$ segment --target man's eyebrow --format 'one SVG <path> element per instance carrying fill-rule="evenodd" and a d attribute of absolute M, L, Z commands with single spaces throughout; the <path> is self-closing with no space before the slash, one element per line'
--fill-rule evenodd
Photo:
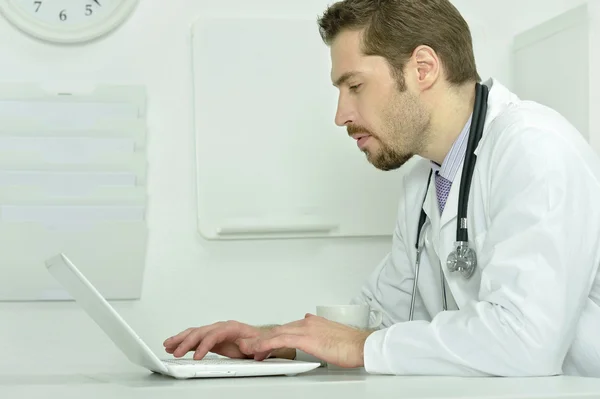
<path fill-rule="evenodd" d="M 333 84 L 336 87 L 338 87 L 345 83 L 346 81 L 355 76 L 359 74 L 358 72 L 354 71 L 350 71 L 341 75 Z"/>

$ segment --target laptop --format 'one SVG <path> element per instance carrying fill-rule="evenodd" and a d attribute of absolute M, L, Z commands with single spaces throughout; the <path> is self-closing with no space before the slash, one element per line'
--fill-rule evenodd
<path fill-rule="evenodd" d="M 130 361 L 155 373 L 180 379 L 224 377 L 244 377 L 286 375 L 291 376 L 310 371 L 319 367 L 321 363 L 284 359 L 278 359 L 272 358 L 259 361 L 252 359 L 230 359 L 211 354 L 200 360 L 176 358 L 166 359 L 159 359 L 136 333 L 67 257 L 61 253 L 46 260 L 45 264 L 49 272 L 70 294 L 95 322 L 108 336 Z"/>

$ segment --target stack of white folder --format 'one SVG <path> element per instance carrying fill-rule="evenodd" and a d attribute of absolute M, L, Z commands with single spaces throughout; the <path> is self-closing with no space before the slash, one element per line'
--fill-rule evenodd
<path fill-rule="evenodd" d="M 145 88 L 137 86 L 99 86 L 83 89 L 61 87 L 52 89 L 39 84 L 0 84 L 0 253 L 0 301 L 61 300 L 71 298 L 47 273 L 43 266 L 44 260 L 53 254 L 63 252 L 85 268 L 85 272 L 107 299 L 134 299 L 140 297 L 145 260 L 147 236 L 146 209 L 147 198 L 146 105 Z"/>

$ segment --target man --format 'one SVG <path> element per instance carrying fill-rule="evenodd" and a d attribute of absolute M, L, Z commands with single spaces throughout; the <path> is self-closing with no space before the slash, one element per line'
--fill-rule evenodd
<path fill-rule="evenodd" d="M 476 161 L 468 199 L 468 240 L 479 260 L 471 279 L 449 270 L 445 260 L 454 247 L 460 182 L 471 128 L 477 115 L 473 111 L 479 79 L 468 25 L 448 0 L 345 0 L 330 6 L 319 21 L 322 38 L 331 47 L 332 80 L 340 92 L 335 124 L 345 126 L 371 164 L 382 170 L 393 170 L 405 165 L 406 172 L 398 183 L 403 187 L 391 253 L 380 263 L 353 303 L 366 303 L 384 313 L 384 323 L 378 331 L 362 331 L 313 316 L 281 326 L 255 327 L 233 321 L 185 330 L 164 342 L 166 351 L 180 357 L 192 350 L 197 360 L 210 351 L 231 357 L 250 357 L 261 360 L 269 356 L 295 358 L 297 350 L 342 367 L 364 367 L 368 372 L 399 375 L 526 376 L 565 374 L 600 376 L 600 282 L 597 277 L 600 252 L 600 161 L 573 126 L 555 112 L 536 103 L 521 101 L 494 79 L 484 84 L 490 91 L 483 135 L 475 151 Z M 412 321 L 408 319 L 416 273 L 416 233 L 422 234 L 423 248 Z M 428 217 L 421 232 L 417 228 L 422 208 Z"/>

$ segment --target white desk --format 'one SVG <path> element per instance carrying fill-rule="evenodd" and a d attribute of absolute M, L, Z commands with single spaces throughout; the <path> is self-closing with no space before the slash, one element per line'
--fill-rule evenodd
<path fill-rule="evenodd" d="M 54 370 L 42 373 L 38 371 L 30 374 L 7 372 L 0 372 L 0 399 L 13 399 L 53 398 L 60 399 L 133 399 L 137 398 L 150 399 L 160 398 L 179 399 L 227 398 L 270 399 L 292 398 L 313 399 L 343 399 L 374 398 L 379 399 L 428 398 L 432 399 L 461 398 L 497 399 L 504 398 L 518 399 L 523 398 L 547 399 L 562 398 L 578 399 L 583 398 L 600 398 L 600 379 L 588 379 L 564 377 L 521 379 L 486 378 L 482 379 L 377 376 L 369 375 L 362 370 L 332 371 L 322 368 L 294 377 L 273 377 L 179 380 L 148 373 L 144 369 L 120 367 L 118 371 Z"/>

